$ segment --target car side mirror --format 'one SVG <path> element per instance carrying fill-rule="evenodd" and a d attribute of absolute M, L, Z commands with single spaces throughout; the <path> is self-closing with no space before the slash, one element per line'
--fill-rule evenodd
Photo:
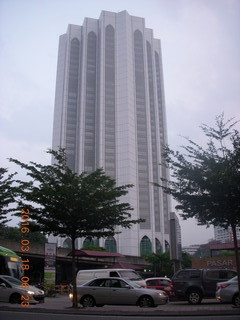
<path fill-rule="evenodd" d="M 0 287 L 2 287 L 6 289 L 7 288 L 5 283 L 0 283 Z"/>
<path fill-rule="evenodd" d="M 131 286 L 129 285 L 127 285 L 123 288 L 130 289 L 131 289 Z"/>

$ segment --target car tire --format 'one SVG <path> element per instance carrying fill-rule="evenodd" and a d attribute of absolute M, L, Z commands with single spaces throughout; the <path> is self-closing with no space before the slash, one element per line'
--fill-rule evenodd
<path fill-rule="evenodd" d="M 143 308 L 152 307 L 154 307 L 154 303 L 152 298 L 151 297 L 146 295 L 147 296 L 144 296 L 140 297 L 138 301 L 138 305 Z"/>
<path fill-rule="evenodd" d="M 187 295 L 187 299 L 190 305 L 191 304 L 193 305 L 200 304 L 202 300 L 202 294 L 199 290 L 195 289 L 192 289 L 188 291 Z"/>
<path fill-rule="evenodd" d="M 21 295 L 17 293 L 14 293 L 10 296 L 9 301 L 10 303 L 15 304 L 21 304 Z"/>
<path fill-rule="evenodd" d="M 239 294 L 235 294 L 232 301 L 235 306 L 240 307 L 240 295 Z"/>
<path fill-rule="evenodd" d="M 94 307 L 95 305 L 95 301 L 93 297 L 89 295 L 84 296 L 82 297 L 80 302 L 84 308 L 89 307 Z"/>

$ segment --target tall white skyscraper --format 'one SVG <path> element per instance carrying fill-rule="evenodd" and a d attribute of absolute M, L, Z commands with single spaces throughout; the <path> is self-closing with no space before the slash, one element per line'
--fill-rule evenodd
<path fill-rule="evenodd" d="M 169 242 L 169 198 L 160 188 L 152 186 L 151 182 L 159 182 L 161 177 L 166 178 L 168 174 L 165 168 L 159 165 L 162 161 L 161 153 L 167 141 L 166 122 L 160 40 L 154 39 L 152 30 L 145 27 L 145 19 L 131 16 L 125 11 L 117 13 L 102 11 L 99 19 L 85 18 L 83 26 L 69 25 L 66 34 L 60 35 L 57 74 L 53 137 L 53 148 L 64 147 L 67 154 L 69 167 L 76 172 L 91 172 L 100 167 L 104 168 L 106 174 L 116 179 L 118 185 L 133 184 L 134 186 L 123 199 L 133 206 L 132 219 L 142 218 L 146 221 L 138 225 L 134 225 L 131 230 L 125 229 L 113 238 L 105 239 L 100 239 L 99 245 L 104 246 L 111 251 L 116 251 L 126 255 L 133 255 L 137 256 L 149 252 L 156 252 L 160 247 L 164 251 Z M 80 247 L 85 239 L 79 239 Z"/>

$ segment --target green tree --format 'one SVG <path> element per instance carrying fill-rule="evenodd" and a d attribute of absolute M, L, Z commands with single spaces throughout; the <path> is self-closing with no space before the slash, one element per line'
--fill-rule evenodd
<path fill-rule="evenodd" d="M 145 258 L 146 261 L 151 263 L 151 271 L 153 272 L 154 276 L 159 276 L 163 277 L 164 276 L 171 277 L 173 274 L 173 263 L 170 259 L 170 253 L 171 252 L 167 251 L 163 253 L 160 251 L 159 250 L 156 254 L 154 253 L 147 255 Z"/>
<path fill-rule="evenodd" d="M 17 188 L 13 186 L 14 182 L 13 178 L 15 174 L 10 174 L 6 177 L 7 171 L 8 173 L 8 169 L 0 167 L 0 171 L 0 226 L 4 226 L 6 223 L 10 221 L 7 216 L 12 210 L 12 208 L 8 206 L 12 204 L 16 201 L 15 200 Z"/>
<path fill-rule="evenodd" d="M 36 242 L 34 243 L 43 244 L 47 242 L 47 241 L 46 237 L 40 232 L 38 231 L 34 232 L 33 233 L 31 228 L 31 232 L 27 234 L 27 235 L 21 232 L 21 227 L 19 227 L 1 226 L 0 229 L 0 238 L 8 240 L 14 240 L 15 242 L 19 242 L 23 239 L 27 238 L 31 243 Z"/>
<path fill-rule="evenodd" d="M 28 164 L 23 163 L 15 159 L 9 159 L 27 171 L 27 175 L 31 177 L 29 182 L 19 181 L 21 199 L 20 208 L 22 208 L 30 210 L 30 216 L 37 224 L 38 229 L 46 233 L 64 237 L 70 237 L 72 244 L 72 259 L 73 307 L 77 307 L 76 281 L 75 246 L 75 240 L 80 237 L 98 237 L 96 238 L 111 236 L 116 233 L 116 227 L 130 228 L 133 224 L 141 222 L 143 220 L 131 220 L 131 206 L 127 203 L 120 201 L 120 198 L 128 193 L 128 189 L 133 185 L 116 186 L 116 181 L 105 174 L 101 168 L 89 174 L 83 173 L 79 175 L 75 173 L 67 166 L 66 155 L 64 149 L 60 149 L 57 151 L 51 150 L 47 151 L 54 157 L 54 164 L 50 165 L 43 165 L 32 162 Z"/>
<path fill-rule="evenodd" d="M 0 237 L 1 239 L 10 240 L 17 242 L 20 242 L 21 238 L 21 232 L 18 228 L 14 227 L 2 226 L 0 228 Z"/>
<path fill-rule="evenodd" d="M 192 267 L 192 259 L 191 255 L 185 252 L 182 252 L 182 257 L 181 264 L 183 269 L 190 268 Z"/>
<path fill-rule="evenodd" d="M 162 179 L 162 183 L 157 185 L 162 187 L 165 192 L 172 195 L 175 200 L 179 203 L 176 207 L 177 210 L 181 210 L 183 219 L 196 218 L 201 225 L 211 225 L 225 227 L 231 226 L 233 235 L 238 275 L 240 272 L 240 268 L 236 232 L 236 228 L 240 223 L 240 137 L 239 132 L 233 127 L 237 124 L 232 119 L 225 121 L 223 113 L 216 118 L 215 127 L 210 127 L 204 124 L 201 127 L 207 139 L 206 147 L 204 148 L 188 138 L 186 138 L 189 145 L 182 147 L 184 152 L 174 151 L 167 147 L 164 154 L 165 164 L 171 171 L 172 181 Z M 240 276 L 239 278 L 239 289 L 240 287 Z"/>
<path fill-rule="evenodd" d="M 96 251 L 106 251 L 106 250 L 105 248 L 93 245 L 87 245 L 83 247 L 82 246 L 81 250 L 85 250 Z"/>

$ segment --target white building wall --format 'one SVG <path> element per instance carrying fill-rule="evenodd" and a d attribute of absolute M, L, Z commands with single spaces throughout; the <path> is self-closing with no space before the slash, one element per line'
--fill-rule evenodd
<path fill-rule="evenodd" d="M 153 180 L 152 155 L 152 148 L 156 148 L 160 164 L 162 150 L 161 146 L 159 122 L 157 122 L 157 146 L 151 146 L 151 125 L 149 105 L 149 98 L 146 40 L 150 41 L 152 52 L 154 87 L 154 104 L 157 105 L 155 51 L 161 56 L 160 41 L 153 38 L 153 30 L 145 28 L 145 19 L 131 16 L 125 11 L 117 13 L 102 11 L 99 20 L 86 18 L 82 26 L 69 25 L 67 33 L 60 37 L 55 107 L 53 141 L 53 147 L 61 146 L 65 148 L 67 95 L 68 91 L 68 69 L 71 39 L 78 38 L 81 46 L 80 55 L 81 64 L 79 78 L 78 118 L 76 170 L 79 174 L 84 170 L 84 157 L 85 111 L 86 99 L 85 95 L 86 81 L 87 37 L 92 30 L 97 36 L 97 89 L 97 105 L 98 111 L 97 115 L 99 124 L 98 166 L 105 167 L 105 57 L 105 27 L 111 23 L 115 31 L 115 75 L 116 137 L 116 179 L 118 185 L 133 184 L 134 186 L 122 200 L 130 203 L 134 210 L 131 213 L 133 219 L 139 219 L 138 178 L 138 160 L 136 119 L 135 78 L 134 49 L 134 31 L 139 30 L 143 33 L 144 53 L 144 64 L 146 99 L 148 152 L 150 201 L 151 228 L 143 229 L 138 225 L 133 225 L 131 229 L 123 229 L 121 234 L 115 236 L 117 243 L 117 250 L 121 253 L 128 255 L 140 255 L 140 241 L 146 235 L 151 241 L 153 250 L 155 253 L 155 237 L 159 240 L 164 251 L 166 240 L 169 244 L 169 231 L 166 225 L 168 218 L 168 212 L 164 211 L 162 191 L 159 189 L 161 231 L 156 232 L 155 228 L 153 186 L 150 184 Z M 162 91 L 162 99 L 164 110 L 164 131 L 166 137 L 166 125 L 164 101 L 164 95 Z M 159 118 L 158 110 L 155 106 L 156 118 Z M 78 245 L 82 246 L 82 240 L 78 240 Z M 159 166 L 158 176 L 162 174 Z M 99 244 L 104 245 L 103 238 Z"/>
<path fill-rule="evenodd" d="M 131 28 L 131 17 L 123 12 L 118 15 L 116 21 L 116 37 L 117 41 L 116 52 L 116 84 L 117 88 L 116 93 L 116 104 L 117 112 L 116 117 L 117 155 L 117 180 L 119 185 L 128 184 L 132 184 L 135 186 L 130 189 L 128 194 L 123 199 L 123 201 L 129 202 L 135 210 L 131 212 L 133 219 L 139 219 L 137 193 L 137 176 L 136 159 L 137 155 L 136 144 L 136 130 L 134 86 L 134 68 L 132 59 L 133 55 L 133 42 Z M 138 234 L 139 225 L 133 225 L 131 229 L 122 230 L 122 234 L 118 235 L 119 249 L 126 254 L 131 255 L 139 255 Z"/>
<path fill-rule="evenodd" d="M 224 243 L 233 241 L 233 237 L 231 227 L 227 228 L 227 229 L 219 227 L 214 227 L 214 237 L 216 241 L 220 241 Z M 237 230 L 237 239 L 240 239 L 240 227 L 238 227 Z"/>

